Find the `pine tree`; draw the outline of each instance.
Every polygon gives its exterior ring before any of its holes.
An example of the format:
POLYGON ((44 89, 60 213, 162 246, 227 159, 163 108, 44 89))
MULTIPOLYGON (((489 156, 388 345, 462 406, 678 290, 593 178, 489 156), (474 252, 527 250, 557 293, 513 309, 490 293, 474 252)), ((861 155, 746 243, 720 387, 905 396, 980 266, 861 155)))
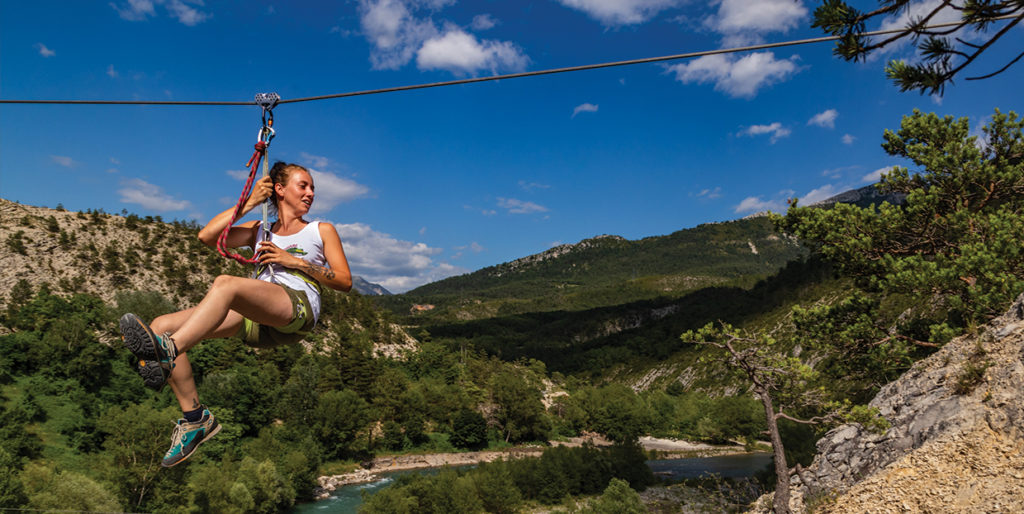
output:
MULTIPOLYGON (((870 12, 862 12, 841 0, 826 0, 815 10, 813 27, 821 28, 827 33, 841 38, 836 45, 834 53, 847 61, 866 60, 869 54, 908 38, 916 43, 922 60, 919 64, 910 64, 901 60, 890 61, 885 72, 903 91, 916 90, 924 94, 942 94, 945 85, 952 82, 953 78, 1024 19, 1024 4, 1017 0, 959 0, 930 3, 924 11, 911 15, 908 23, 902 31, 875 39, 870 39, 862 35, 867 21, 901 15, 918 6, 909 0, 879 0, 880 8, 870 12), (990 28, 998 29, 980 45, 956 36, 963 31, 984 32, 990 28), (949 13, 956 13, 960 18, 957 25, 938 29, 924 29, 949 13), (1012 16, 1004 26, 995 27, 996 19, 1012 16)), ((1002 73, 1024 56, 1023 51, 1001 68, 981 76, 968 77, 967 80, 985 79, 1002 73)))
POLYGON ((877 187, 881 192, 906 194, 906 204, 863 208, 842 203, 830 209, 792 207, 785 216, 774 218, 779 227, 816 248, 843 272, 858 277, 864 289, 909 296, 917 307, 915 317, 924 318, 936 311, 947 311, 942 321, 931 323, 922 334, 907 334, 939 344, 949 339, 952 329, 974 325, 1003 312, 1010 301, 1024 289, 1024 245, 1020 244, 1024 228, 1024 120, 1011 111, 1006 115, 997 110, 983 130, 984 138, 970 135, 969 119, 915 112, 904 118, 898 132, 885 131, 883 148, 891 155, 909 159, 921 168, 916 173, 900 166, 883 175, 877 187))

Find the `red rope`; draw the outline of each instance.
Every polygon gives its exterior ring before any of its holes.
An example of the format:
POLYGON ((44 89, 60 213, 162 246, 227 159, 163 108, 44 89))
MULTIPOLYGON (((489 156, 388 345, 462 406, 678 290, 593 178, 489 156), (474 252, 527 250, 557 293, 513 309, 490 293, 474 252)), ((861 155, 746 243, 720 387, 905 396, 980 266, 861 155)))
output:
POLYGON ((241 211, 247 200, 251 192, 256 174, 260 163, 266 152, 267 144, 263 141, 258 141, 255 145, 255 151, 246 166, 250 166, 250 173, 242 193, 237 204, 231 219, 218 238, 217 243, 217 249, 221 256, 233 259, 243 264, 255 264, 258 262, 255 255, 250 260, 236 253, 232 252, 226 248, 226 240, 230 230, 240 215, 241 211))

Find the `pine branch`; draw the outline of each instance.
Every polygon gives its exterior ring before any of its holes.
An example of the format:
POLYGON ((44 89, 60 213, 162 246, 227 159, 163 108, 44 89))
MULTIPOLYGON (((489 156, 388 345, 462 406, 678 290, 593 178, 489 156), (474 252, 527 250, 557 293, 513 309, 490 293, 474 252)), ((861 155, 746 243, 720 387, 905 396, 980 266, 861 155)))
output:
POLYGON ((986 75, 973 77, 968 77, 964 80, 978 80, 990 78, 997 75, 1002 73, 1018 61, 1024 56, 1024 52, 1021 52, 1012 60, 1000 69, 994 72, 990 73, 986 75))

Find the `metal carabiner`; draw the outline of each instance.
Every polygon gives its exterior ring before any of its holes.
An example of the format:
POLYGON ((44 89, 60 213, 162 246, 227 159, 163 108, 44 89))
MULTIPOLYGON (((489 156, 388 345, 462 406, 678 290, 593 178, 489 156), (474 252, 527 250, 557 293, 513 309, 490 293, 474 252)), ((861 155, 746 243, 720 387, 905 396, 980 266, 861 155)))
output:
POLYGON ((274 116, 273 115, 273 109, 280 100, 280 96, 276 93, 273 92, 269 93, 260 93, 255 95, 254 103, 262 108, 262 126, 258 135, 258 140, 263 142, 269 145, 270 141, 274 138, 275 134, 273 127, 274 116))
POLYGON ((265 125, 259 130, 257 140, 265 143, 268 145, 275 135, 274 129, 267 125, 265 125))

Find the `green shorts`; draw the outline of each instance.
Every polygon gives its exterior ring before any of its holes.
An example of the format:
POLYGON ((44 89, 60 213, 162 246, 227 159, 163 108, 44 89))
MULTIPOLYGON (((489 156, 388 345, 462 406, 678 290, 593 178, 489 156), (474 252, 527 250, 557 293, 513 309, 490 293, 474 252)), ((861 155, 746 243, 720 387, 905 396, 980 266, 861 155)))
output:
POLYGON ((258 348, 269 348, 298 343, 308 335, 316 323, 309 301, 305 292, 295 290, 287 287, 281 286, 287 293, 292 303, 293 315, 291 321, 283 327, 273 327, 259 324, 247 318, 243 318, 243 323, 237 335, 246 345, 258 348))

